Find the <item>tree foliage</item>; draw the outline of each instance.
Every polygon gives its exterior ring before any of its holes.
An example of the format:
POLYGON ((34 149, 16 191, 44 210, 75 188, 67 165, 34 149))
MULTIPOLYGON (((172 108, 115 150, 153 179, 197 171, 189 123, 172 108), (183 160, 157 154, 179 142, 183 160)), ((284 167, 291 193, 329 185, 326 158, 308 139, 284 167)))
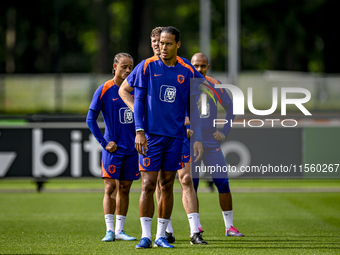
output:
MULTIPOLYGON (((152 54, 150 46, 150 31, 157 26, 176 26, 182 33, 182 45, 179 51, 179 55, 189 59, 194 53, 199 51, 199 0, 174 0, 170 1, 152 0, 56 0, 16 1, 3 1, 0 11, 0 73, 53 73, 82 72, 105 73, 111 72, 112 60, 115 54, 122 52, 128 52, 135 58, 135 64, 152 54)), ((334 57, 340 52, 334 37, 334 21, 336 6, 335 0, 241 0, 240 5, 240 22, 241 70, 285 70, 319 72, 340 72, 334 57)), ((212 30, 211 47, 211 61, 214 71, 224 71, 227 57, 225 31, 225 0, 211 0, 211 26, 212 30)))

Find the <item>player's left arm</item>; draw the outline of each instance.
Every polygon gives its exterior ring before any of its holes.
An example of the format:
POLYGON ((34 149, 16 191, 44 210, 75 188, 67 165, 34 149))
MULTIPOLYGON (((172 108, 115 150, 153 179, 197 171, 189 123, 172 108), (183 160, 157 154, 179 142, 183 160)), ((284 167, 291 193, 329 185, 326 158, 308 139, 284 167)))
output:
POLYGON ((190 128, 190 120, 188 116, 187 117, 186 115, 184 124, 186 127, 186 132, 187 138, 190 138, 193 134, 193 132, 190 128))

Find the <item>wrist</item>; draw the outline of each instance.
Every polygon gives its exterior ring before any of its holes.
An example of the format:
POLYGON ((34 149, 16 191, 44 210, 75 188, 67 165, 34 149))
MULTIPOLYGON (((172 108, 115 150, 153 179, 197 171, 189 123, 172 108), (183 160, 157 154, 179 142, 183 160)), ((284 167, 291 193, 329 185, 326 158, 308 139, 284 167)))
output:
POLYGON ((144 134, 145 133, 144 129, 139 128, 141 129, 136 129, 136 134, 144 134))

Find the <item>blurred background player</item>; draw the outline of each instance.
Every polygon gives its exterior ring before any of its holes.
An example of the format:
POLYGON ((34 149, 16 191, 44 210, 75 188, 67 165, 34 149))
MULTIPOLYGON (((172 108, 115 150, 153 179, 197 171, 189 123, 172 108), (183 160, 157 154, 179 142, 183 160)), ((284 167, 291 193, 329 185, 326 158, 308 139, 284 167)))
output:
MULTIPOLYGON (((156 186, 158 171, 161 171, 161 196, 158 208, 158 221, 155 245, 161 247, 172 248, 165 237, 165 231, 173 208, 173 184, 177 170, 181 168, 181 155, 183 140, 183 131, 185 111, 189 103, 193 101, 192 106, 199 121, 199 115, 195 100, 190 100, 190 96, 196 98, 200 93, 199 87, 190 89, 190 77, 204 78, 191 66, 190 62, 177 56, 177 50, 180 46, 180 33, 175 27, 167 27, 162 30, 160 41, 161 56, 149 58, 138 65, 136 76, 129 76, 120 89, 122 99, 129 98, 126 102, 130 109, 134 109, 136 125, 136 135, 135 146, 140 154, 139 158, 142 181, 142 190, 139 204, 140 208, 142 231, 142 238, 136 248, 151 248, 151 226, 154 209, 153 195, 156 186), (127 93, 132 90, 131 86, 135 86, 135 100, 127 93)), ((191 230, 191 244, 207 244, 200 235, 198 229, 197 218, 189 214, 188 217, 191 230)), ((201 144, 198 140, 194 145, 196 160, 202 156, 201 144)), ((200 123, 196 124, 196 135, 200 140, 200 123)), ((197 204, 196 196, 191 203, 197 204)))
MULTIPOLYGON (((141 61, 130 74, 129 77, 129 83, 126 81, 123 82, 119 91, 119 94, 126 104, 127 105, 133 106, 134 105, 134 101, 133 97, 130 96, 130 94, 133 90, 133 85, 135 81, 136 76, 136 72, 142 63, 141 61)), ((160 56, 161 53, 159 44, 160 40, 160 36, 161 32, 164 27, 155 27, 151 32, 150 36, 151 42, 151 46, 155 57, 156 56, 160 56)), ((130 108, 133 112, 133 107, 131 108, 131 107, 130 108)))
POLYGON ((138 154, 134 146, 135 129, 132 111, 128 108, 120 97, 118 93, 119 88, 122 83, 131 72, 133 68, 133 59, 128 53, 119 53, 114 57, 113 68, 113 79, 107 81, 98 88, 94 94, 88 113, 86 121, 91 131, 103 148, 102 155, 102 177, 104 181, 105 190, 103 202, 103 207, 107 231, 105 236, 101 241, 108 242, 118 240, 136 240, 136 238, 128 236, 124 230, 124 226, 129 204, 129 198, 130 188, 133 180, 139 179, 140 175, 138 167, 138 154), (97 119, 100 112, 102 112, 105 125, 105 132, 103 137, 97 123, 97 119), (116 230, 114 227, 114 217, 115 209, 117 209, 116 220, 116 230), (116 199, 115 192, 116 188, 118 189, 116 199))
POLYGON ((164 27, 155 27, 151 32, 150 39, 151 37, 151 46, 155 57, 156 56, 160 56, 161 53, 160 48, 160 44, 159 46, 160 40, 160 36, 161 32, 164 27))
MULTIPOLYGON (((182 169, 177 171, 178 179, 181 185, 182 191, 182 200, 183 206, 187 214, 192 214, 197 217, 198 227, 199 233, 203 232, 202 227, 200 224, 198 207, 198 203, 192 203, 192 201, 196 196, 195 190, 193 184, 191 173, 191 163, 190 146, 190 142, 189 138, 192 134, 192 131, 190 129, 190 122, 189 117, 185 117, 185 126, 183 130, 184 134, 184 137, 182 151, 182 169)), ((169 223, 166 230, 166 236, 169 243, 175 243, 175 238, 171 217, 169 223)), ((158 200, 160 196, 160 192, 157 192, 160 189, 156 189, 156 193, 156 194, 158 200)), ((157 185, 161 185, 158 182, 157 185)))
MULTIPOLYGON (((221 150, 220 143, 223 140, 227 137, 230 131, 230 122, 236 117, 233 113, 233 106, 232 101, 227 92, 223 89, 216 89, 217 92, 222 102, 222 107, 226 110, 226 115, 225 119, 229 121, 224 126, 220 133, 215 126, 213 128, 213 120, 217 118, 217 106, 211 98, 208 102, 206 115, 201 115, 201 125, 202 141, 204 150, 204 154, 202 160, 205 166, 214 166, 218 165, 222 167, 227 165, 225 158, 221 150)), ((219 201, 225 225, 226 232, 225 236, 244 236, 233 225, 233 219, 232 200, 227 173, 220 174, 212 173, 212 178, 218 190, 219 196, 219 201)), ((199 72, 211 83, 213 88, 215 84, 220 84, 220 82, 212 77, 206 76, 206 74, 209 68, 208 59, 203 53, 197 53, 192 56, 191 62, 198 72, 199 72)), ((194 186, 196 193, 199 183, 199 178, 193 178, 194 186)), ((201 165, 201 160, 192 163, 192 169, 201 165)), ((199 222, 200 231, 203 232, 201 224, 199 222)), ((216 102, 219 101, 216 97, 216 102)))

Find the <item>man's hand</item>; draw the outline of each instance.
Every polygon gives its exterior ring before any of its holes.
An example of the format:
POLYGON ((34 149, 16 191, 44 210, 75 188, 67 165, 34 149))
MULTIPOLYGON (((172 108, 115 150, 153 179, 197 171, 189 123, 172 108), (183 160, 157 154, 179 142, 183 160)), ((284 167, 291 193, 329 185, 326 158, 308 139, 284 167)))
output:
POLYGON ((189 129, 187 129, 187 138, 190 138, 193 134, 194 133, 193 130, 189 129))
POLYGON ((214 134, 213 132, 213 136, 215 140, 220 141, 225 139, 225 135, 222 133, 218 131, 217 130, 214 134))
POLYGON ((203 154, 203 147, 202 142, 198 141, 196 141, 193 146, 195 159, 194 162, 196 162, 200 159, 202 158, 203 154))
POLYGON ((139 154, 144 155, 144 151, 146 156, 147 144, 147 140, 145 136, 145 133, 140 131, 136 133, 135 142, 135 147, 139 154))
POLYGON ((110 141, 105 148, 105 149, 111 153, 114 153, 112 152, 116 151, 117 147, 117 144, 115 142, 111 141, 110 141))
POLYGON ((190 120, 188 116, 187 117, 186 115, 184 124, 185 126, 190 125, 190 120))

